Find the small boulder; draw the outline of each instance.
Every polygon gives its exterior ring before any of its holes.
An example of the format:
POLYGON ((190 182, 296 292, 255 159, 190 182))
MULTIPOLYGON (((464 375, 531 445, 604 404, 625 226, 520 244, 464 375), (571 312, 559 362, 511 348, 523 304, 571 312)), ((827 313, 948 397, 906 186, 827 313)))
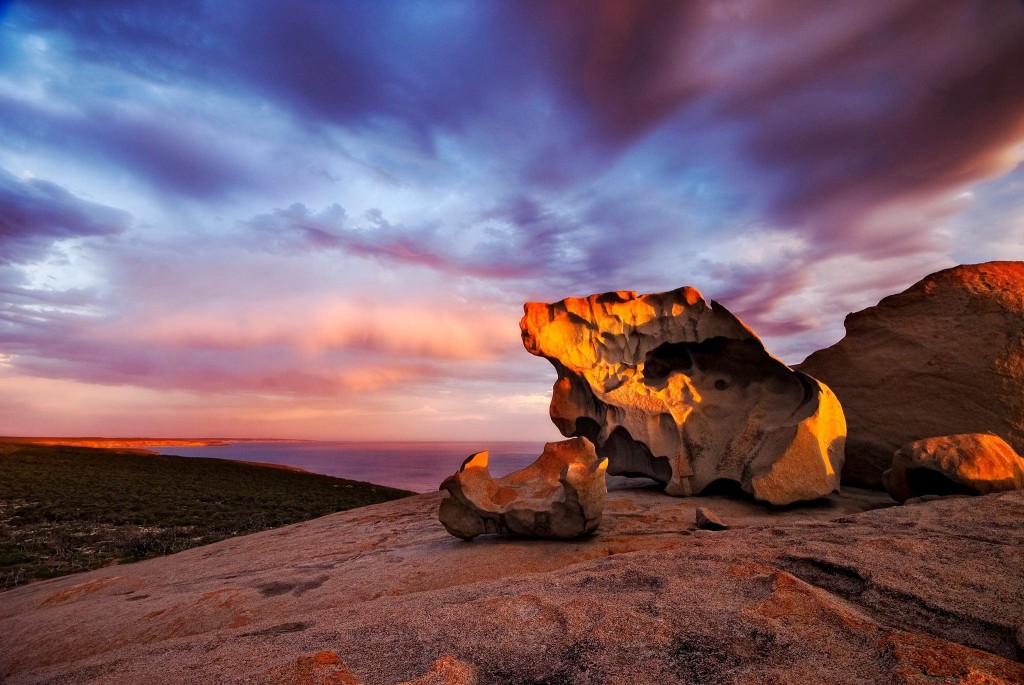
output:
POLYGON ((929 438, 908 443, 895 452, 891 468, 882 474, 885 488, 894 499, 901 502, 929 495, 980 495, 1010 490, 1024 489, 1024 460, 1000 437, 989 434, 973 433, 929 438))
POLYGON ((440 487, 451 494, 440 506, 439 519, 450 534, 467 540, 485 533, 496 533, 560 539, 571 539, 593 532, 600 523, 607 491, 605 479, 607 459, 599 459, 591 442, 584 437, 546 444, 542 453, 532 465, 500 478, 492 478, 488 469, 488 452, 479 452, 467 458, 457 473, 445 480, 440 487))
POLYGON ((696 510, 696 524, 698 529, 714 531, 726 530, 728 527, 713 510, 705 507, 698 507, 696 510))

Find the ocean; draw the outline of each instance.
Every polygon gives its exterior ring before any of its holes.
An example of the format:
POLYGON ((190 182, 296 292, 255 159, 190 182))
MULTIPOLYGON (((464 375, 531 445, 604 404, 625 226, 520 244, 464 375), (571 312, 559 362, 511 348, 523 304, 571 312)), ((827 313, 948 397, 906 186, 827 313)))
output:
POLYGON ((492 476, 498 477, 530 465, 541 453, 544 442, 367 442, 277 441, 234 443, 222 446, 190 447, 146 447, 161 454, 191 457, 205 457, 269 463, 296 467, 312 472, 420 492, 436 491, 446 477, 456 472, 467 456, 482 450, 489 451, 489 468, 492 476))

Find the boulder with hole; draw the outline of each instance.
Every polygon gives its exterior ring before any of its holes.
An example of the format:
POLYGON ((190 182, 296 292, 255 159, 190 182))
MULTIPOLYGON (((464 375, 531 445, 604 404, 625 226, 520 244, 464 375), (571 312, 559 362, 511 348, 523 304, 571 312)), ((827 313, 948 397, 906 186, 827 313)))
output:
POLYGON ((733 481, 758 500, 780 505, 819 498, 838 490, 844 455, 845 422, 841 406, 828 387, 808 375, 793 370, 767 352, 756 334, 719 303, 706 301, 696 289, 685 287, 669 292, 641 295, 619 291, 546 303, 526 303, 521 328, 525 349, 550 361, 557 373, 550 406, 551 419, 564 435, 588 437, 596 446, 598 455, 609 459, 609 474, 653 477, 672 495, 697 495, 717 480, 733 481))

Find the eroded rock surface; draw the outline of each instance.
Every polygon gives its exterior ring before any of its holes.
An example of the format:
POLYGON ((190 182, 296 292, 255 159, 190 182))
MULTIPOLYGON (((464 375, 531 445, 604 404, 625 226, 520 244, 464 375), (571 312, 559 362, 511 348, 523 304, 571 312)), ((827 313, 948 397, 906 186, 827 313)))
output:
POLYGON ((458 472, 444 481, 440 487, 452 495, 441 503, 438 517, 448 532, 466 540, 487 533, 502 533, 546 538, 571 539, 593 532, 600 523, 607 489, 605 479, 607 460, 598 458, 592 443, 584 437, 546 445, 542 453, 530 466, 497 479, 492 478, 488 469, 488 452, 481 452, 473 455, 464 462, 458 472))
POLYGON ((587 539, 568 541, 489 537, 468 545, 449 536, 435 518, 443 493, 420 495, 201 547, 166 557, 31 584, 0 594, 0 680, 7 685, 92 685, 218 683, 225 685, 296 685, 352 679, 372 685, 457 683, 474 670, 479 685, 602 685, 746 683, 859 685, 1024 683, 1024 606, 1021 601, 1024 491, 863 511, 892 500, 883 493, 852 487, 811 505, 781 509, 718 495, 673 500, 651 489, 608 492, 602 526, 587 539), (713 507, 731 526, 727 532, 694 530, 697 506, 713 507))
POLYGON ((1024 460, 1000 437, 989 434, 962 434, 958 435, 935 437, 908 443, 894 453, 892 467, 883 473, 883 482, 888 493, 896 500, 902 502, 914 497, 957 494, 979 495, 1024 488, 1024 460))
MULTIPOLYGON (((258 679, 264 682, 270 681, 278 685, 368 685, 365 681, 353 674, 336 652, 325 650, 313 654, 299 656, 292 661, 281 664, 276 664, 259 674, 258 679)), ((396 685, 477 685, 476 671, 472 666, 449 656, 445 655, 437 660, 431 669, 418 679, 403 681, 396 685)))
POLYGON ((878 305, 846 316, 846 336, 833 346, 812 354, 797 368, 827 383, 840 399, 849 424, 843 482, 881 488, 883 471, 889 468, 894 451, 908 442, 940 435, 991 432, 1005 439, 1019 453, 1024 454, 1024 262, 992 262, 960 266, 931 274, 902 293, 884 298, 878 305))
POLYGON ((633 292, 613 292, 582 298, 569 298, 552 304, 528 303, 520 325, 526 350, 551 361, 557 372, 550 408, 551 419, 565 436, 587 436, 597 447, 598 455, 609 458, 609 474, 646 475, 663 483, 668 494, 693 496, 720 478, 734 481, 757 499, 775 504, 815 499, 838 489, 846 425, 839 402, 827 387, 806 374, 794 371, 769 354, 755 334, 718 302, 707 303, 693 287, 673 291, 638 296, 633 292))
POLYGON ((697 529, 717 531, 718 530, 726 530, 728 527, 714 511, 706 507, 697 507, 695 517, 697 529))

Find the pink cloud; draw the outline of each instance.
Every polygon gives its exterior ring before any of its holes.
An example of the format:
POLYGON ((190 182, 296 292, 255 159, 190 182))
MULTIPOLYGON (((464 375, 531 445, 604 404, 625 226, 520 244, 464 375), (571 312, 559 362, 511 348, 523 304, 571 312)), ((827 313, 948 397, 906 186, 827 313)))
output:
POLYGON ((89 410, 89 387, 102 421, 153 416, 193 417, 201 427, 220 420, 240 431, 300 431, 386 430, 389 420, 438 428, 501 423, 502 393, 533 398, 550 386, 550 369, 521 351, 516 325, 521 302, 625 288, 651 291, 693 284, 747 320, 789 362, 840 335, 842 317, 961 257, 1023 249, 1008 225, 1018 202, 992 219, 1003 229, 986 233, 959 218, 968 202, 949 199, 1011 169, 1020 159, 1024 125, 1024 7, 1016 0, 876 0, 828 5, 810 1, 473 3, 423 17, 414 2, 394 11, 376 3, 321 5, 307 13, 255 1, 152 9, 129 4, 69 12, 59 3, 12 11, 11 84, 0 96, 3 164, 46 168, 54 180, 21 180, 0 171, 0 352, 8 389, 25 400, 6 407, 31 426, 50 410, 79 418, 89 410), (67 261, 61 242, 81 244, 81 264, 67 261), (38 54, 19 41, 30 33, 50 46, 38 54), (179 402, 159 413, 161 392, 179 402), (79 267, 81 280, 56 278, 79 267))

